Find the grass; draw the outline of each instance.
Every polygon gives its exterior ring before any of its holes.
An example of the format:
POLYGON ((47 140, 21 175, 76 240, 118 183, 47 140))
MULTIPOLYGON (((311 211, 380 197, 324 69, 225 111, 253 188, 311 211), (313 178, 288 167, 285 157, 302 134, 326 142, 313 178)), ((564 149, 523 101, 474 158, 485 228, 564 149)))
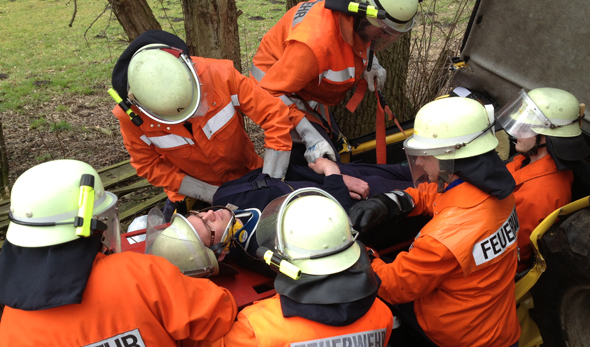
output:
MULTIPOLYGON (((110 84, 110 74, 118 56, 126 46, 125 34, 110 10, 105 10, 106 0, 78 1, 77 12, 72 27, 69 26, 74 10, 73 1, 69 0, 1 0, 0 5, 0 74, 8 75, 7 79, 0 79, 0 113, 9 110, 19 112, 27 105, 32 106, 49 100, 56 95, 103 95, 107 101, 106 90, 110 84)), ((236 0, 237 8, 243 12, 238 21, 242 54, 243 70, 246 74, 252 58, 264 33, 281 18, 285 11, 285 1, 273 0, 236 0)), ((180 1, 150 0, 150 4, 155 15, 165 30, 175 33, 183 39, 185 34, 180 1)), ((421 5, 426 15, 419 19, 442 29, 455 21, 454 15, 462 0, 427 0, 421 5)), ((413 35, 418 35, 415 28, 413 35)), ((465 17, 470 13, 467 9, 465 17)))

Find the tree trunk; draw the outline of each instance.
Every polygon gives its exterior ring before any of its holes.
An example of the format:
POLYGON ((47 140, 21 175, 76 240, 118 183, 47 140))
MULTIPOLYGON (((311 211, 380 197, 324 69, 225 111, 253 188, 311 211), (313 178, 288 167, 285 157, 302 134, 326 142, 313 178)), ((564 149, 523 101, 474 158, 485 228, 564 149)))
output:
POLYGON ((286 9, 287 11, 297 4, 301 2, 308 1, 306 0, 287 0, 286 3, 286 9))
POLYGON ((9 163, 7 155, 5 143, 3 134, 2 123, 0 123, 0 187, 0 197, 5 198, 9 198, 10 193, 9 182, 9 163))
POLYGON ((114 13, 129 39, 130 43, 132 41, 145 31, 154 29, 161 30, 161 26, 155 17, 151 9, 146 0, 108 0, 112 7, 114 13))
POLYGON ((227 59, 232 60, 236 69, 241 72, 241 62, 239 38, 237 19, 242 12, 238 11, 234 0, 182 0, 182 5, 185 19, 186 41, 191 55, 195 55, 203 57, 221 59, 227 59))
MULTIPOLYGON (((408 64, 410 52, 410 32, 401 38, 391 46, 385 50, 377 53, 379 64, 387 70, 387 77, 385 85, 382 91, 389 106, 400 122, 413 117, 411 105, 405 94, 406 90, 406 79, 408 71, 408 64)), ((331 108, 343 134, 350 139, 375 131, 376 117, 376 96, 367 89, 363 100, 353 114, 348 111, 345 106, 350 98, 354 93, 354 89, 349 91, 345 100, 340 104, 331 108)), ((386 126, 394 124, 393 121, 386 120, 386 126)))

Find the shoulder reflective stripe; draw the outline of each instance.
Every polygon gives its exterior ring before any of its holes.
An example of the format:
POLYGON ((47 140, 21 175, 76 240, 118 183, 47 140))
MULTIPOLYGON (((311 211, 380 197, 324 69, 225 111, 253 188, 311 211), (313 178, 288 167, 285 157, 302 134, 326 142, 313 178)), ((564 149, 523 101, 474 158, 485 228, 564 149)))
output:
POLYGON ((233 104, 229 103, 220 111, 209 120, 203 128, 203 130, 208 139, 210 139, 214 133, 220 129, 232 118, 236 111, 233 104))
POLYGON ((355 69, 354 67, 350 67, 343 70, 337 71, 333 71, 331 70, 325 71, 319 75, 319 82, 321 82, 324 78, 329 81, 336 82, 343 82, 355 77, 355 69))
POLYGON ((321 339, 299 342, 291 343, 289 347, 298 347, 339 346, 369 346, 382 347, 386 345, 387 341, 385 341, 386 333, 386 329, 380 329, 344 335, 343 335, 321 339))
POLYGON ((253 61, 251 65, 251 70, 250 72, 252 76, 253 77, 258 81, 260 82, 263 77, 264 77, 265 73, 254 65, 253 61))
POLYGON ((138 328, 106 339, 83 347, 113 347, 117 346, 140 347, 146 347, 138 328))
POLYGON ((143 135, 139 138, 144 141, 148 146, 152 144, 152 143, 146 135, 143 135))
POLYGON ((168 134, 168 135, 153 137, 146 138, 153 143, 156 147, 165 149, 168 148, 172 148, 182 146, 187 144, 194 145, 194 141, 192 139, 173 134, 168 134))
POLYGON ((232 95, 231 94, 231 98, 233 106, 240 106, 239 99, 238 100, 238 95, 236 94, 232 95))
POLYGON ((308 107, 315 110, 319 103, 317 101, 311 100, 307 101, 307 102, 297 98, 291 98, 286 95, 282 95, 278 97, 288 106, 289 106, 295 103, 298 109, 304 111, 309 112, 309 111, 308 107), (305 105, 306 102, 308 106, 305 105))
POLYGON ((280 95, 279 98, 288 106, 294 103, 294 101, 292 99, 285 95, 280 95))
POLYGON ((497 257, 504 253, 507 248, 516 242, 517 238, 517 233, 519 229, 519 224, 515 209, 513 209, 512 213, 499 229, 493 234, 487 238, 475 244, 472 252, 476 265, 480 265, 497 257))
POLYGON ((319 1, 312 2, 308 2, 302 3, 298 10, 296 12, 293 19, 292 26, 293 27, 301 22, 307 14, 312 7, 323 0, 317 0, 319 1))

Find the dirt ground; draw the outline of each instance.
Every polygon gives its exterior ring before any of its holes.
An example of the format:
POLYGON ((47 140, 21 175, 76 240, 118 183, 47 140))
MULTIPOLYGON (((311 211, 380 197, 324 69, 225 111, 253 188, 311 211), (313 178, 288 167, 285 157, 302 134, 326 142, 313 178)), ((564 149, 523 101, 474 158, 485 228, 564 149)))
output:
MULTIPOLYGON (((88 163, 96 168, 106 167, 130 158, 122 139, 117 118, 111 113, 114 103, 106 94, 106 87, 105 92, 97 91, 96 95, 81 96, 72 98, 58 97, 38 105, 29 105, 22 108, 22 114, 11 111, 4 112, 0 114, 7 153, 9 160, 9 174, 11 186, 19 175, 31 167, 46 161, 58 159, 77 159, 88 163)), ((246 129, 254 140, 257 150, 262 153, 264 135, 257 125, 247 119, 246 124, 246 129)))

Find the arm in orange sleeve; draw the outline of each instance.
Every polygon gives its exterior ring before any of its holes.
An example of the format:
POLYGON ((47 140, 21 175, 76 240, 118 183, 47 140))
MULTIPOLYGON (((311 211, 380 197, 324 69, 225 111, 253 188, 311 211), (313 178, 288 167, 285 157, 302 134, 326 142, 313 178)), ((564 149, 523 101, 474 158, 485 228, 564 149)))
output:
POLYGON ((435 183, 426 184, 422 183, 420 189, 413 188, 408 188, 404 191, 411 195, 415 205, 415 208, 407 216, 428 215, 432 216, 434 212, 433 209, 434 200, 442 193, 437 193, 437 184, 435 183))
POLYGON ((154 285, 144 289, 142 294, 150 299, 153 314, 160 317, 162 324, 171 336, 178 341, 184 340, 193 341, 217 341, 229 332, 237 314, 237 306, 231 294, 227 289, 219 287, 209 280, 200 278, 192 278, 184 275, 173 265, 162 258, 158 258, 149 264, 149 275, 154 285))
POLYGON ((167 190, 170 199, 174 201, 179 201, 185 197, 177 193, 170 197, 170 192, 177 192, 186 173, 163 158, 155 150, 153 145, 149 145, 141 139, 144 134, 140 128, 131 123, 126 113, 117 105, 112 112, 119 120, 119 122, 124 144, 131 157, 131 165, 136 169, 138 176, 146 178, 151 185, 158 187, 162 187, 167 190))
POLYGON ((229 333, 219 340, 212 342, 203 341, 198 344, 199 347, 231 347, 235 346, 244 347, 258 347, 258 342, 255 333, 247 317, 240 312, 236 321, 233 325, 229 333))
MULTIPOLYGON (((269 69, 259 83, 262 88, 266 90, 274 96, 289 95, 296 93, 303 89, 312 82, 319 79, 319 69, 316 57, 308 46, 298 41, 289 41, 281 57, 269 69)), ((295 127, 306 114, 297 109, 295 104, 289 105, 290 113, 290 120, 295 127)), ((256 55, 252 61, 256 64, 256 55)))
POLYGON ((253 82, 253 81, 234 70, 236 83, 236 88, 231 92, 238 95, 240 106, 238 107, 242 112, 256 123, 260 125, 265 132, 265 147, 279 151, 291 151, 292 141, 290 133, 292 125, 289 119, 289 108, 278 98, 272 96, 253 82))
POLYGON ((421 236, 416 239, 410 252, 401 252, 396 258, 393 263, 387 264, 378 258, 373 260, 372 267, 382 281, 378 294, 384 300, 392 304, 399 304, 414 301, 435 290, 450 272, 457 268, 459 264, 450 250, 433 238, 426 236, 421 236))

